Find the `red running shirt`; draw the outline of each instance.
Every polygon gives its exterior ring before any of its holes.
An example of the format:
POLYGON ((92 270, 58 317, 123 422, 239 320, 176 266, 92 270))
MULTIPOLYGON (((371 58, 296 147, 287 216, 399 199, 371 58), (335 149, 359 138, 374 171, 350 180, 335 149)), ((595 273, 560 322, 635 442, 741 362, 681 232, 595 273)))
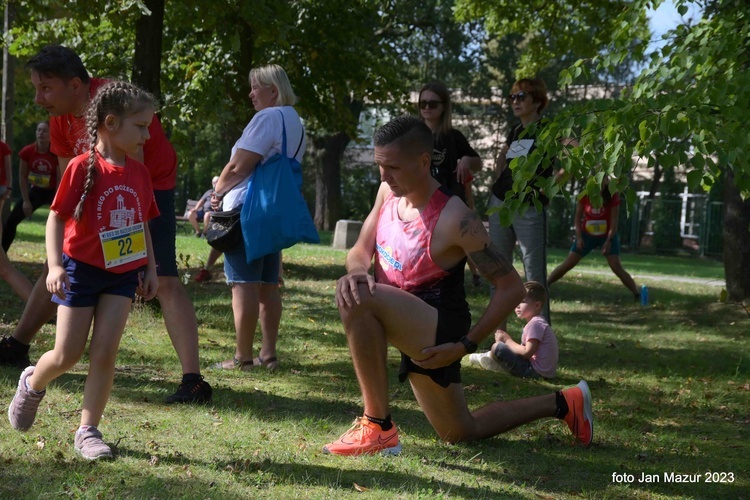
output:
POLYGON ((73 158, 64 173, 51 208, 65 223, 63 252, 74 259, 116 273, 123 273, 141 267, 147 263, 143 223, 159 215, 148 171, 144 165, 128 157, 125 166, 115 166, 105 161, 97 151, 97 176, 93 187, 85 200, 83 214, 80 221, 76 222, 72 217, 82 194, 89 157, 85 154, 73 158))
POLYGON ((8 182, 8 178, 7 174, 5 170, 5 157, 12 154, 11 150, 7 144, 1 141, 0 142, 0 186, 7 186, 8 182))
POLYGON ((588 196, 584 196, 579 202, 583 207, 583 230, 588 234, 595 237, 606 237, 608 232, 611 215, 611 209, 621 203, 618 194, 614 194, 609 202, 605 202, 600 208, 596 208, 592 207, 590 200, 588 196))
MULTIPOLYGON (((150 138, 143 146, 144 163, 150 172, 151 179, 154 190, 166 190, 175 188, 176 182, 177 156, 171 144, 164 133, 158 118, 155 114, 149 128, 150 138)), ((77 117, 72 114, 50 117, 50 129, 51 151, 60 157, 70 158, 87 153, 90 149, 88 134, 85 123, 85 117, 77 117)), ((100 86, 109 81, 104 79, 92 78, 90 82, 90 98, 93 98, 100 86)))
POLYGON ((55 189, 58 181, 57 176, 58 163, 57 156, 49 150, 47 153, 40 153, 37 148, 37 144, 33 143, 22 148, 18 155, 28 166, 28 181, 32 186, 43 189, 55 189))

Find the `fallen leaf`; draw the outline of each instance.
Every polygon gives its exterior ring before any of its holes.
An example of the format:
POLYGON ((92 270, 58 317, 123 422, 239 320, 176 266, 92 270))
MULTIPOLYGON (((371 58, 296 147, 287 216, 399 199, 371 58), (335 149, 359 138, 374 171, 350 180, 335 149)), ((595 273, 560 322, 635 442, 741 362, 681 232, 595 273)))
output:
POLYGON ((353 483, 354 488, 359 492, 364 492, 368 491, 368 488, 361 486, 356 483, 353 483))

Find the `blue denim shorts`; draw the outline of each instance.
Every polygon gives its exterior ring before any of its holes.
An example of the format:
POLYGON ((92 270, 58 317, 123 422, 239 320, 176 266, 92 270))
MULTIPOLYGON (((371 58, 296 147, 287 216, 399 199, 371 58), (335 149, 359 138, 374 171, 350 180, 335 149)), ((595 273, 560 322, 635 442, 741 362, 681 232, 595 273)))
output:
POLYGON ((224 253, 224 267, 226 278, 228 284, 239 283, 254 283, 277 284, 279 280, 279 271, 281 256, 280 252, 266 255, 249 263, 247 261, 244 244, 240 244, 234 249, 224 253))
POLYGON ((530 360, 526 359, 512 351, 505 343, 498 342, 493 353, 500 364, 507 372, 514 376, 521 377, 540 378, 540 375, 534 370, 530 360))
POLYGON ((92 307, 97 305, 99 296, 105 294, 121 296, 134 299, 136 289, 138 285, 138 274, 144 269, 137 269, 120 274, 111 272, 73 259, 63 253, 63 267, 69 277, 70 286, 66 293, 65 299, 61 299, 56 295, 52 295, 52 301, 60 305, 71 307, 92 307))

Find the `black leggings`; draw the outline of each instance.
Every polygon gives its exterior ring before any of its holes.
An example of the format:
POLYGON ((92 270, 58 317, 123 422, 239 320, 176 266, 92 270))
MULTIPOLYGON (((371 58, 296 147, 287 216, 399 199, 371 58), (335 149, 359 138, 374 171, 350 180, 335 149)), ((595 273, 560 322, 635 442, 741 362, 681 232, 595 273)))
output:
MULTIPOLYGON (((26 217, 23 210, 23 199, 17 201, 12 210, 7 221, 3 227, 2 240, 2 249, 7 252, 15 238, 16 234, 16 228, 26 217)), ((55 195, 55 190, 37 188, 33 186, 29 188, 29 200, 32 206, 32 212, 44 205, 51 205, 55 195)))

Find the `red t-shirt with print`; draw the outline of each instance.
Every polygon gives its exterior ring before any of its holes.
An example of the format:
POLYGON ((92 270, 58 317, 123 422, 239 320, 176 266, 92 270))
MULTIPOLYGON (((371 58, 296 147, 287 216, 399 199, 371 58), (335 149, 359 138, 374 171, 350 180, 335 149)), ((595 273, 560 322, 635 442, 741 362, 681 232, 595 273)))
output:
MULTIPOLYGON (((150 138, 144 145, 143 149, 144 163, 149 170, 154 190, 164 190, 173 189, 176 184, 177 157, 174 149, 164 133, 158 117, 155 115, 149 127, 150 138)), ((71 158, 88 152, 91 148, 85 122, 85 116, 77 117, 72 114, 50 117, 50 133, 51 149, 58 157, 71 158)), ((94 97, 99 87, 108 82, 108 80, 95 78, 91 78, 89 92, 90 98, 94 97)))
POLYGON ((58 181, 57 176, 58 163, 57 156, 50 151, 43 153, 39 153, 36 142, 22 148, 18 155, 28 166, 28 181, 32 186, 43 189, 55 189, 58 181))
POLYGON ((8 175, 5 168, 5 157, 12 154, 11 150, 7 144, 1 141, 0 142, 0 186, 8 186, 8 175))
POLYGON ((159 215, 148 170, 143 164, 127 157, 126 166, 115 166, 105 161, 97 151, 96 177, 94 185, 86 198, 81 219, 76 222, 72 217, 83 191, 89 155, 85 154, 73 158, 64 173, 51 208, 65 223, 63 252, 74 259, 116 273, 123 273, 141 267, 147 263, 143 223, 159 215))
POLYGON ((605 202, 600 208, 594 208, 591 204, 589 197, 585 195, 579 202, 583 207, 583 230, 589 235, 597 237, 606 237, 608 232, 612 208, 621 204, 621 202, 618 194, 614 194, 609 202, 605 202))

